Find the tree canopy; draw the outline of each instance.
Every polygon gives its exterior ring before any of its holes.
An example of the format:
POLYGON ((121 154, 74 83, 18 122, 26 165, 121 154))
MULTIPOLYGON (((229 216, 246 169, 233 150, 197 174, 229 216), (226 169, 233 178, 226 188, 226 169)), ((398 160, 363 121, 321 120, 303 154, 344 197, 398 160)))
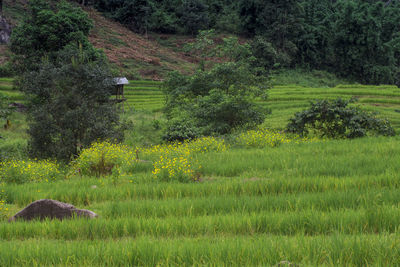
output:
POLYGON ((150 31, 165 33, 180 33, 196 35, 199 30, 214 29, 218 32, 226 32, 245 35, 252 38, 257 36, 259 41, 264 40, 257 45, 258 52, 267 49, 266 58, 257 57, 266 65, 273 65, 277 62, 280 67, 294 67, 298 66, 331 71, 341 76, 365 83, 400 83, 399 76, 400 1, 358 0, 266 0, 241 0, 237 1, 219 0, 151 0, 147 1, 135 0, 100 0, 93 4, 100 11, 139 32, 150 31))

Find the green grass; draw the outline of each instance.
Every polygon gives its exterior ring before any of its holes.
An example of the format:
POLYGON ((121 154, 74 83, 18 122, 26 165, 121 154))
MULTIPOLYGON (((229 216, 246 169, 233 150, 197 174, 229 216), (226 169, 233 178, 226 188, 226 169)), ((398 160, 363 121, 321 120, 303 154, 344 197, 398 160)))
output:
POLYGON ((4 188, 7 196, 9 216, 35 199, 50 198, 71 203, 80 208, 87 208, 99 214, 99 218, 92 220, 79 219, 59 221, 54 220, 9 223, 0 221, 0 248, 3 252, 0 256, 0 266, 23 265, 113 265, 117 266, 136 265, 258 265, 269 266, 285 260, 305 266, 386 266, 399 264, 400 256, 400 231, 398 223, 400 219, 400 180, 398 176, 400 155, 399 138, 371 138, 352 140, 341 140, 299 144, 285 144, 276 148, 256 149, 231 148, 227 152, 198 154, 196 159, 204 166, 202 183, 168 183, 155 181, 149 169, 121 179, 115 186, 109 178, 76 177, 51 183, 7 184, 4 188))
MULTIPOLYGON (((115 185, 110 177, 96 178, 79 176, 48 183, 5 184, 3 188, 7 197, 8 217, 35 200, 49 198, 73 204, 78 207, 92 210, 100 216, 93 220, 77 219, 60 221, 54 220, 9 223, 0 219, 0 266, 7 266, 111 266, 149 266, 162 265, 185 266, 193 265, 224 266, 272 266, 284 260, 304 266, 396 266, 400 261, 400 175, 400 137, 390 137, 370 137, 353 140, 335 140, 296 144, 292 143, 273 148, 256 149, 232 147, 224 152, 211 152, 194 155, 201 167, 201 182, 192 183, 160 182, 153 178, 151 161, 131 175, 121 177, 115 185)), ((373 111, 379 111, 392 122, 398 130, 400 123, 399 103, 400 89, 392 86, 370 86, 352 85, 314 88, 291 85, 271 88, 269 100, 261 103, 273 110, 264 125, 280 129, 295 112, 307 107, 309 101, 314 99, 357 96, 361 107, 373 111)), ((158 82, 144 81, 133 81, 126 87, 125 118, 133 122, 133 128, 126 133, 126 145, 149 145, 159 143, 162 137, 159 128, 163 126, 164 120, 161 114, 154 111, 163 107, 163 98, 158 82)), ((26 122, 23 115, 15 113, 11 119, 13 125, 10 131, 0 130, 0 134, 5 138, 4 148, 21 150, 26 144, 26 122)), ((11 79, 0 79, 0 93, 12 95, 11 79)))

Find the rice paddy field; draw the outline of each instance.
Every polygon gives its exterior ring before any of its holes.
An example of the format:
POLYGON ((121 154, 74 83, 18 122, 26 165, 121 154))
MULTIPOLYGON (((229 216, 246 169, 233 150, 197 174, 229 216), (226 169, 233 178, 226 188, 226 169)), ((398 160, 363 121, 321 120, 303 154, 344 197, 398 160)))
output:
MULTIPOLYGON (((0 221, 0 266, 290 266, 361 266, 398 266, 400 262, 400 137, 371 137, 353 140, 305 140, 286 142, 283 136, 273 136, 281 140, 279 145, 254 146, 238 145, 215 146, 223 141, 203 142, 187 148, 201 175, 197 182, 183 182, 159 179, 152 164, 171 147, 154 147, 140 153, 142 162, 116 180, 109 176, 100 177, 73 175, 54 181, 40 181, 22 184, 6 183, 2 186, 6 199, 4 219, 0 221), (51 198, 94 211, 100 216, 96 219, 52 220, 8 223, 6 219, 33 201, 45 198, 51 198)), ((360 106, 373 111, 378 111, 392 122, 397 131, 400 127, 400 89, 390 86, 368 86, 352 85, 329 88, 308 88, 292 86, 279 86, 272 88, 268 101, 264 102, 272 111, 264 125, 276 129, 283 128, 287 120, 294 112, 305 108, 311 99, 358 96, 360 106)), ((126 108, 156 112, 163 106, 163 99, 158 83, 137 81, 126 88, 126 108)), ((21 96, 11 90, 11 80, 0 79, 0 92, 16 100, 21 96)))

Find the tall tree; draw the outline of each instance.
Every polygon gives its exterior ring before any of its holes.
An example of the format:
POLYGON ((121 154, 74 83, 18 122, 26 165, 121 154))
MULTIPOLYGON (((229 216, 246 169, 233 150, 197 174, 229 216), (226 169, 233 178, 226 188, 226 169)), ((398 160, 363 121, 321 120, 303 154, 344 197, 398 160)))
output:
POLYGON ((110 139, 122 140, 123 131, 118 129, 119 119, 116 107, 110 98, 114 83, 107 65, 103 60, 91 61, 85 51, 74 48, 67 48, 60 52, 55 62, 43 62, 36 71, 27 72, 23 76, 20 83, 20 89, 30 98, 30 108, 28 113, 29 123, 28 133, 29 137, 28 147, 30 155, 37 158, 55 158, 66 161, 77 155, 81 148, 89 147, 92 142, 99 140, 110 139))
MULTIPOLYGON (((385 33, 391 36, 385 36, 383 27, 385 11, 384 3, 378 2, 371 4, 358 1, 339 1, 334 15, 333 36, 332 44, 335 57, 333 63, 336 72, 343 76, 349 76, 349 74, 354 78, 364 83, 394 83, 396 70, 393 42, 391 42, 394 33, 385 33)), ((400 21, 398 20, 393 22, 399 25, 400 21)))
POLYGON ((67 46, 81 44, 85 50, 91 51, 93 57, 98 56, 98 53, 93 47, 88 40, 88 35, 93 25, 87 14, 81 9, 73 6, 65 1, 61 1, 54 10, 45 0, 30 0, 28 12, 25 19, 21 24, 14 28, 11 38, 11 50, 16 56, 16 66, 19 67, 19 71, 25 71, 29 69, 35 69, 37 64, 43 56, 49 57, 50 60, 54 59, 55 53, 67 46))
POLYGON ((18 88, 26 95, 30 105, 28 113, 29 123, 29 151, 32 157, 43 158, 54 157, 66 161, 78 154, 80 148, 86 147, 98 139, 115 138, 121 138, 122 132, 117 130, 119 119, 116 108, 110 101, 110 94, 114 84, 104 55, 94 48, 87 39, 92 23, 86 13, 66 2, 60 2, 54 10, 44 0, 30 0, 29 5, 29 11, 24 22, 17 26, 13 33, 11 47, 17 57, 16 61, 22 71, 18 80, 18 88))

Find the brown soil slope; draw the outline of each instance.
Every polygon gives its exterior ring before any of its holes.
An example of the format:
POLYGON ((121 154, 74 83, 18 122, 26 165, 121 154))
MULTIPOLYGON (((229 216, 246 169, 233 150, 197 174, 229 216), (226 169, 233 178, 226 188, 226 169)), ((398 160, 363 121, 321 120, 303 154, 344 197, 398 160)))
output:
MULTIPOLYGON (((125 75, 131 78, 143 78, 157 80, 163 79, 168 72, 173 70, 177 70, 184 73, 191 73, 194 68, 193 59, 177 49, 161 45, 156 39, 170 39, 173 46, 182 47, 183 43, 191 39, 185 38, 179 39, 179 43, 174 44, 175 36, 167 36, 153 35, 149 38, 135 33, 118 23, 106 18, 101 14, 92 8, 84 8, 94 23, 94 27, 89 38, 95 47, 103 50, 114 67, 120 71, 121 75, 125 75)), ((27 0, 4 0, 4 13, 13 26, 18 23, 22 18, 27 8, 27 0)), ((7 47, 2 45, 0 48, 0 65, 9 60, 7 47)))
MULTIPOLYGON (((181 72, 188 73, 194 69, 193 58, 189 57, 182 52, 178 52, 174 51, 170 48, 161 46, 154 38, 150 38, 134 33, 125 27, 118 23, 110 20, 104 17, 98 12, 91 8, 86 10, 95 25, 91 33, 89 38, 93 45, 97 48, 103 49, 110 61, 112 63, 118 66, 122 73, 126 71, 136 71, 144 78, 149 78, 155 80, 160 80, 168 71, 177 70, 181 72)), ((161 38, 170 38, 167 36, 158 36, 161 38)), ((176 43, 177 46, 183 45, 176 43)))

